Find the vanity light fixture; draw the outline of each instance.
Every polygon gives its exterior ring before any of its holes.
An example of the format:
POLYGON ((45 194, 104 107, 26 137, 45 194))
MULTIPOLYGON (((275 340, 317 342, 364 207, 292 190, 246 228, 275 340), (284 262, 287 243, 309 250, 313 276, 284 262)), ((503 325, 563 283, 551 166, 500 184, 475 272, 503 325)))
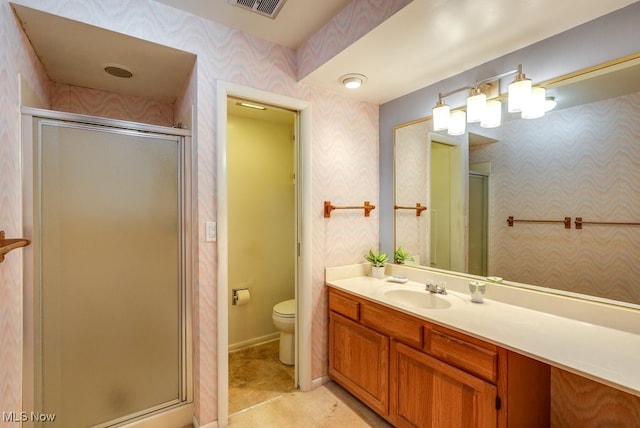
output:
POLYGON ((479 122, 482 120, 486 107, 487 101, 487 97, 482 91, 479 86, 474 86, 471 90, 470 95, 467 99, 467 121, 470 123, 479 122))
POLYGON ((493 99, 486 102, 486 106, 484 112, 481 119, 480 126, 484 128, 494 128, 500 126, 501 122, 502 110, 502 104, 498 99, 493 99))
POLYGON ((512 113, 517 112, 521 112, 527 104, 532 93, 532 81, 526 77, 522 70, 522 65, 518 65, 516 72, 516 76, 513 82, 508 87, 508 112, 512 113))
POLYGON ((367 77, 361 74, 352 73, 341 76, 339 80, 346 88, 351 89, 356 89, 364 85, 367 81, 367 77))
POLYGON ((443 101, 443 95, 439 93, 439 99, 437 104, 433 109, 433 121, 434 131, 444 131, 448 129, 450 125, 451 115, 450 111, 450 107, 443 101))
POLYGON ((542 117, 545 113, 546 93, 546 89, 541 87, 537 87, 532 89, 529 102, 524 105, 521 111, 521 117, 524 119, 534 119, 542 117))
POLYGON ((463 135, 466 130, 466 114, 464 110, 456 110, 451 112, 450 119, 450 124, 448 130, 448 134, 454 136, 463 135))
POLYGON ((466 101, 466 121, 470 123, 479 122, 481 127, 492 128, 501 126, 502 114, 502 108, 501 97, 499 88, 500 80, 510 75, 515 75, 514 80, 509 84, 507 98, 509 112, 519 112, 523 118, 533 119, 541 116, 555 106, 553 97, 546 97, 546 91, 543 87, 532 88, 532 82, 524 75, 521 64, 516 69, 481 80, 477 81, 471 86, 467 86, 448 92, 438 94, 438 101, 433 110, 433 123, 434 131, 443 131, 447 130, 450 135, 460 135, 464 133, 464 124, 460 125, 459 120, 464 110, 451 111, 450 107, 445 103, 444 99, 449 96, 462 91, 469 91, 469 95, 466 101))
POLYGON ((545 112, 551 111, 552 110, 557 106, 557 102, 554 96, 547 96, 545 100, 545 106, 544 108, 545 112))

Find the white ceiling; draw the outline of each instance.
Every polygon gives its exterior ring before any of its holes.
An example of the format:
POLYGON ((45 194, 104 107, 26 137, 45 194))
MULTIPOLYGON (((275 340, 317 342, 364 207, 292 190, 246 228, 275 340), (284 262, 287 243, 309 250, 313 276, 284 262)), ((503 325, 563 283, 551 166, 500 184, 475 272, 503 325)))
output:
MULTIPOLYGON (((413 0, 410 4, 304 78, 304 83, 338 92, 352 98, 380 104, 429 85, 633 3, 633 0, 584 1, 578 0, 413 0), (368 77, 368 83, 356 91, 341 87, 338 77, 348 73, 361 73, 368 77)), ((175 98, 176 93, 165 93, 168 87, 179 92, 183 85, 169 85, 167 79, 185 80, 195 58, 189 54, 22 7, 16 7, 26 32, 50 77, 53 81, 165 100, 175 98), (123 64, 133 71, 138 80, 135 85, 107 75, 101 70, 106 62, 123 64), (92 43, 91 49, 82 44, 88 40, 92 43), (153 52, 153 55, 143 55, 139 52, 153 52), (94 49, 97 42, 101 49, 94 49)), ((155 0, 288 47, 296 48, 345 7, 352 0, 287 0, 276 20, 228 4, 226 0, 155 0)))

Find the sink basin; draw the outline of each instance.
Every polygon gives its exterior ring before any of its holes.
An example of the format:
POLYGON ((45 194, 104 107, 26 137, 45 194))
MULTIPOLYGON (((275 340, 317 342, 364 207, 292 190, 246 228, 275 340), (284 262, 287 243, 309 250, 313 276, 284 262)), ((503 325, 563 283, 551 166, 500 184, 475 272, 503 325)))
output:
POLYGON ((451 303, 444 298, 436 294, 425 291, 405 289, 393 289, 385 291, 384 294, 385 298, 392 302, 404 305, 408 305, 421 308, 434 309, 443 309, 451 307, 451 303))

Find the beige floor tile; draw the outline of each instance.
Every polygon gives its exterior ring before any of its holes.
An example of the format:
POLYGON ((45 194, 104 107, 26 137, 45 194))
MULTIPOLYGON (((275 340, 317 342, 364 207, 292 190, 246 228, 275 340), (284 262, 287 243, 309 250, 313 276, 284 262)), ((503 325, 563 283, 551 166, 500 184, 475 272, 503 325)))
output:
POLYGON ((341 428, 378 427, 383 428, 392 427, 390 425, 335 383, 331 382, 305 394, 299 391, 289 393, 265 403, 231 416, 229 426, 236 428, 246 427, 311 428, 341 428))
POLYGON ((265 344, 256 346, 235 352, 229 353, 229 413, 232 414, 260 403, 270 400, 283 394, 295 390, 295 380, 294 367, 283 364, 278 360, 279 342, 275 341, 265 344))

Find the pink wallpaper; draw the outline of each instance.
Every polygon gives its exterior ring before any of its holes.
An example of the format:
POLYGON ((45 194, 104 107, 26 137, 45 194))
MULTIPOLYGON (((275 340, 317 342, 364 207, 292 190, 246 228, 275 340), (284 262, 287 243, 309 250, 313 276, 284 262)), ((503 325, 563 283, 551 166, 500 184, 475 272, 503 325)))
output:
MULTIPOLYGON (((429 181, 428 174, 430 164, 429 135, 429 122, 424 121, 410 126, 398 128, 395 133, 394 155, 397 162, 402 165, 402 169, 394 168, 395 181, 394 186, 396 204, 402 206, 415 207, 417 202, 426 207, 430 205, 429 181), (414 179, 420 177, 427 178, 423 180, 414 179)), ((430 243, 427 238, 430 234, 430 210, 424 211, 420 216, 416 216, 416 210, 395 210, 395 238, 396 246, 401 245, 403 249, 413 256, 420 256, 414 261, 419 261, 423 264, 430 260, 430 243)))
MULTIPOLYGON (((48 81, 44 72, 26 39, 18 29, 14 16, 7 2, 0 3, 0 43, 2 47, 0 55, 0 230, 5 230, 8 238, 23 236, 21 203, 21 156, 19 96, 19 72, 28 81, 44 105, 48 105, 48 81)), ((4 262, 0 263, 0 409, 4 411, 21 411, 22 378, 22 250, 16 250, 6 255, 4 262)), ((10 426, 7 422, 0 421, 0 427, 10 426)))
POLYGON ((171 104, 163 103, 134 96, 127 96, 74 86, 52 83, 51 88, 51 109, 59 111, 104 117, 114 119, 132 121, 170 127, 174 125, 173 111, 175 107, 171 104))
MULTIPOLYGON (((216 80, 220 79, 312 101, 312 200, 317 210, 312 221, 314 319, 313 324, 313 377, 319 377, 326 373, 326 312, 323 269, 328 266, 360 262, 365 251, 378 245, 378 216, 375 210, 370 218, 341 213, 328 220, 322 217, 322 202, 327 199, 339 204, 358 204, 367 199, 377 205, 378 191, 378 106, 352 101, 332 93, 299 84, 296 80, 296 56, 293 50, 272 44, 235 30, 176 10, 153 1, 91 0, 64 0, 60 1, 18 0, 19 4, 194 53, 198 56, 196 68, 183 98, 176 103, 175 116, 181 120, 190 116, 190 105, 196 103, 195 138, 197 144, 198 188, 197 217, 198 231, 196 281, 194 292, 194 364, 196 416, 202 426, 217 418, 216 361, 216 296, 217 248, 203 240, 203 222, 216 218, 216 188, 215 184, 216 156, 216 80)), ((63 110, 113 117, 131 115, 132 106, 142 106, 144 121, 165 121, 170 117, 167 107, 139 100, 65 86, 55 87, 50 99, 47 79, 18 29, 6 0, 0 0, 0 36, 7 53, 0 56, 0 164, 2 168, 0 178, 0 219, 9 233, 19 233, 22 214, 20 204, 20 156, 18 95, 12 80, 18 71, 27 74, 31 83, 49 104, 49 99, 63 110)), ((0 324, 0 396, 4 408, 20 408, 21 384, 21 263, 18 255, 11 254, 0 267, 0 324)))
POLYGON ((508 228, 506 221, 508 216, 524 219, 557 219, 581 217, 586 221, 640 222, 640 147, 638 143, 638 118, 640 114, 640 93, 577 107, 550 112, 543 118, 531 121, 519 120, 505 123, 490 134, 499 142, 471 147, 470 162, 491 161, 489 269, 491 274, 521 282, 546 286, 569 291, 640 304, 640 289, 636 280, 640 275, 640 227, 584 225, 582 230, 564 229, 562 224, 532 224, 518 223, 508 228))
POLYGON ((336 55, 408 4, 413 0, 354 0, 315 34, 299 47, 297 51, 297 77, 301 79, 336 55))

